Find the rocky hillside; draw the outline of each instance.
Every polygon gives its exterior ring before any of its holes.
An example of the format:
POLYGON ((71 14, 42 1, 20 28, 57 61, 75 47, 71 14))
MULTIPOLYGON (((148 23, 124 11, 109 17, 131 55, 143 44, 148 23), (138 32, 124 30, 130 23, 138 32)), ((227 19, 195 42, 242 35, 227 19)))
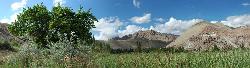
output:
POLYGON ((133 34, 127 35, 124 36, 120 38, 118 37, 112 38, 114 39, 109 41, 109 42, 112 48, 115 49, 130 49, 128 48, 134 49, 138 47, 139 46, 141 46, 143 48, 160 48, 164 47, 170 43, 171 42, 175 40, 178 36, 176 35, 170 34, 166 34, 154 31, 155 30, 147 30, 145 31, 139 31, 133 34))
POLYGON ((179 36, 177 35, 169 34, 157 32, 153 30, 148 30, 144 31, 139 31, 133 34, 127 35, 124 36, 120 38, 118 37, 112 38, 115 40, 125 40, 138 39, 142 39, 153 40, 157 40, 165 42, 171 42, 177 38, 179 36))
POLYGON ((249 30, 250 32, 250 27, 242 27, 233 29, 227 26, 225 26, 219 23, 214 24, 206 22, 201 22, 194 25, 190 28, 184 32, 174 41, 167 46, 165 47, 168 48, 183 48, 186 50, 195 50, 202 51, 214 49, 218 49, 222 50, 236 48, 242 47, 245 48, 249 48, 250 39, 250 35, 249 30))
POLYGON ((7 30, 8 24, 4 23, 0 23, 0 40, 2 41, 6 41, 10 42, 11 41, 15 41, 19 43, 23 42, 23 41, 16 37, 12 35, 11 34, 8 30, 8 28, 7 30))
POLYGON ((7 25, 9 24, 4 23, 0 23, 0 38, 3 40, 11 40, 13 37, 9 32, 7 29, 7 25))

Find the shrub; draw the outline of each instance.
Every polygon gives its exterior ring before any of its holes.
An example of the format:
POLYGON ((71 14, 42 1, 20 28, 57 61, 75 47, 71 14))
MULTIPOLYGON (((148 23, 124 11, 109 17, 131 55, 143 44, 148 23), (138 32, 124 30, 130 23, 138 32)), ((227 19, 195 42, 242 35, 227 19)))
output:
POLYGON ((15 41, 9 41, 1 39, 0 40, 0 50, 7 50, 12 51, 16 51, 16 50, 19 46, 19 44, 15 41))
POLYGON ((13 50, 13 49, 10 44, 9 42, 5 41, 1 41, 0 44, 0 50, 13 50))
POLYGON ((35 46, 39 45, 34 42, 30 42, 22 46, 17 53, 12 55, 5 60, 5 65, 4 63, 3 67, 36 67, 34 68, 41 67, 80 67, 86 67, 93 66, 91 63, 91 49, 90 45, 89 45, 84 42, 79 41, 77 42, 79 43, 75 44, 69 40, 62 39, 55 43, 51 43, 47 45, 48 47, 49 45, 50 49, 45 48, 45 49, 38 48, 35 46))

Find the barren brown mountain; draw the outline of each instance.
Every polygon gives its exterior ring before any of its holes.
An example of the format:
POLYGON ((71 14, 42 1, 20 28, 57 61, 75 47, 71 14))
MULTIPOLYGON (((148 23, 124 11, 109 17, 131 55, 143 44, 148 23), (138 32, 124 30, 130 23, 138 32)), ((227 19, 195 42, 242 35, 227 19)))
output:
POLYGON ((120 37, 112 38, 114 39, 109 41, 109 42, 112 48, 115 49, 134 49, 139 47, 137 46, 141 46, 143 48, 160 48, 164 47, 177 38, 177 35, 170 34, 166 34, 154 31, 155 30, 148 30, 144 31, 139 31, 133 34, 122 36, 124 37, 118 38, 120 37))
POLYGON ((216 24, 205 22, 201 22, 194 25, 181 34, 175 41, 169 44, 166 48, 183 48, 186 50, 195 50, 202 51, 211 50, 216 48, 222 50, 236 48, 242 47, 245 48, 249 48, 250 36, 250 32, 249 34, 250 28, 250 27, 246 27, 232 28, 224 25, 220 23, 214 23, 216 24))

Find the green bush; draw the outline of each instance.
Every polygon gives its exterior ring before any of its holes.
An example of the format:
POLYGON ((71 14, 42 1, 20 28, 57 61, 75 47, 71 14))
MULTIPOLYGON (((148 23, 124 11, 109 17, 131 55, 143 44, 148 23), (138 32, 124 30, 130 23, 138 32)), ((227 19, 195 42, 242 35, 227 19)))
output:
POLYGON ((91 47, 84 42, 77 41, 79 42, 76 44, 72 44, 74 43, 68 40, 60 40, 59 42, 47 44, 51 48, 49 49, 42 49, 35 47, 39 44, 33 43, 35 42, 30 42, 22 46, 17 53, 12 55, 5 60, 5 64, 2 65, 2 67, 15 67, 13 68, 20 67, 30 67, 35 68, 40 67, 44 68, 45 67, 83 67, 89 67, 94 65, 92 64, 91 63, 91 47))
POLYGON ((5 41, 1 41, 0 44, 0 50, 13 50, 13 49, 9 42, 5 41))
POLYGON ((19 44, 15 41, 9 41, 1 39, 0 44, 0 50, 7 50, 12 51, 16 51, 16 50, 19 46, 19 44))

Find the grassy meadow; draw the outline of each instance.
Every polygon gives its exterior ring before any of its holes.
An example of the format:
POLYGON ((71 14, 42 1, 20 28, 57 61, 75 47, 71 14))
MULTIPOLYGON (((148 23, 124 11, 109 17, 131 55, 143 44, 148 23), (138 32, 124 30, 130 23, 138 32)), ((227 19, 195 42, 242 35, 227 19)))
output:
POLYGON ((97 65, 98 67, 103 68, 236 68, 249 68, 250 66, 250 58, 249 53, 250 55, 250 50, 244 49, 234 49, 236 50, 223 51, 219 51, 201 52, 171 52, 159 51, 147 52, 149 53, 143 52, 139 53, 139 52, 126 53, 114 54, 105 52, 107 53, 99 52, 101 53, 95 53, 93 63, 97 65))
MULTIPOLYGON (((90 50, 86 49, 83 49, 87 47, 80 47, 83 51, 71 52, 71 48, 66 45, 72 45, 66 41, 62 41, 62 42, 51 44, 56 47, 51 49, 39 49, 33 48, 37 45, 35 44, 24 45, 29 47, 19 47, 16 52, 12 52, 12 53, 2 58, 0 67, 7 68, 28 68, 26 67, 37 68, 41 67, 44 68, 60 68, 64 67, 69 68, 83 68, 81 67, 90 68, 236 68, 246 68, 250 67, 250 49, 238 49, 219 51, 219 50, 199 52, 197 51, 184 51, 180 50, 160 49, 136 50, 133 52, 121 51, 115 52, 111 50, 107 44, 100 43, 96 43, 90 50), (71 54, 75 54, 77 56, 73 56, 69 59, 67 59, 71 54), (89 53, 82 53, 87 52, 89 53)), ((83 45, 82 43, 77 45, 83 45)))

